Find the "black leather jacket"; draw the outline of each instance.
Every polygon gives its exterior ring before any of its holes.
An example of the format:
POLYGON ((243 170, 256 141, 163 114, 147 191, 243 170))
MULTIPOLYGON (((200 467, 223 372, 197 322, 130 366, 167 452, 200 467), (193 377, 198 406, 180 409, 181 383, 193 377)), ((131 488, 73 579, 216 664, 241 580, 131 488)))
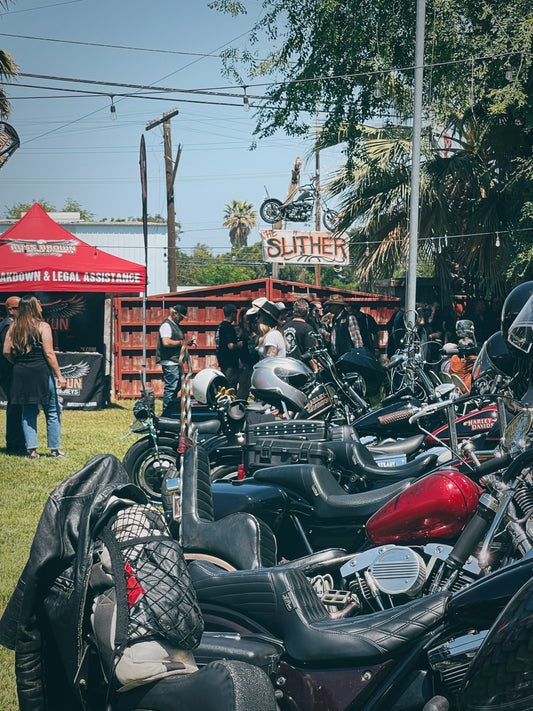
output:
POLYGON ((91 566, 94 531, 112 495, 146 503, 143 491, 128 483, 128 476, 119 460, 112 455, 98 455, 87 462, 84 468, 67 479, 51 493, 42 513, 25 567, 0 622, 0 644, 15 650, 15 668, 20 711, 77 711, 91 708, 87 693, 87 683, 82 666, 86 646, 83 631, 88 578, 91 566))

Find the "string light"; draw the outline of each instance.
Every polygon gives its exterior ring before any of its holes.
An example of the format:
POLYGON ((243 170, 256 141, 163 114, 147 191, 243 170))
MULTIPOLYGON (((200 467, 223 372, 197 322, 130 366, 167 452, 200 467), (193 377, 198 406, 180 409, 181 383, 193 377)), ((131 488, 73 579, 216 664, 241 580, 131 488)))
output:
POLYGON ((507 81, 512 81, 513 77, 513 72, 512 65, 508 62, 505 67, 505 77, 507 81))
POLYGON ((244 95, 243 96, 244 111, 249 111, 250 109, 249 102, 249 98, 246 92, 247 87, 245 86, 243 86, 244 95))
POLYGON ((500 233, 496 232, 496 236, 495 245, 496 247, 500 247, 500 241, 499 234, 500 233))
POLYGON ((115 96, 111 95, 111 104, 110 108, 111 120, 116 120, 116 107, 114 103, 114 97, 115 96))
POLYGON ((380 98, 381 96, 381 89, 380 84, 378 80, 377 79, 374 85, 374 91, 373 93, 375 98, 380 98))

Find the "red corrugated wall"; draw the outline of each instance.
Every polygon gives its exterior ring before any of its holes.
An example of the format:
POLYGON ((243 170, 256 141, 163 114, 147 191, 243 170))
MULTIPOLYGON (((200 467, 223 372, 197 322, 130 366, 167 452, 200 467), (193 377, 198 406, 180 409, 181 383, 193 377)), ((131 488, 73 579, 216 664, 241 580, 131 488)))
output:
MULTIPOLYGON (((333 293, 340 293, 349 301, 360 303, 363 309, 373 315, 379 325, 384 326, 399 303, 399 299, 369 293, 318 287, 307 284, 268 279, 208 287, 187 291, 148 297, 146 308, 146 375, 147 385, 153 388, 157 397, 162 396, 163 388, 161 368, 154 362, 159 326, 168 314, 168 308, 177 303, 185 303, 188 307, 188 315, 182 326, 187 336, 196 338, 198 345, 190 350, 193 373, 207 367, 217 367, 215 348, 215 330, 223 318, 223 308, 226 303, 234 303, 238 309, 249 306, 253 299, 264 296, 273 301, 291 302, 303 296, 324 301, 333 293)), ((127 297, 117 297, 113 300, 114 314, 114 394, 117 399, 137 397, 140 393, 140 381, 139 372, 142 368, 143 352, 143 299, 127 297)), ((381 346, 385 346, 385 335, 382 331, 381 346)))

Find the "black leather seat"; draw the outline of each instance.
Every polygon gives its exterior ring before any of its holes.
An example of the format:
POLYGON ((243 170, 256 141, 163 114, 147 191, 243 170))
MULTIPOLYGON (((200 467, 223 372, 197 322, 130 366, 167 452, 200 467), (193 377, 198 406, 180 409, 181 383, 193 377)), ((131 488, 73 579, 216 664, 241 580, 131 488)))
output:
POLYGON ((254 473, 254 479, 284 486, 293 490, 305 498, 314 508, 315 518, 326 520, 333 519, 352 522, 363 525, 378 509, 396 495, 402 492, 412 483, 414 479, 406 479, 371 491, 353 494, 348 494, 339 484, 330 472, 328 468, 320 465, 294 464, 283 466, 266 468, 258 470, 254 473))
POLYGON ((426 438, 426 434, 418 434, 407 438, 397 440, 389 439, 373 444, 367 445, 367 449, 375 456, 383 456, 400 454, 404 454, 407 456, 414 454, 422 445, 426 438))
MULTIPOLYGON (((415 459, 405 464, 393 467, 380 467, 374 458, 372 450, 357 442, 326 442, 326 446, 334 453, 336 463, 351 471, 371 480, 391 479, 396 480, 411 477, 417 478, 427 472, 436 465, 438 457, 435 453, 421 454, 415 459)), ((392 456, 393 451, 387 453, 392 456)))
POLYGON ((203 448, 196 446, 186 450, 183 461, 181 534, 184 553, 209 554, 229 563, 235 568, 246 569, 275 565, 277 558, 277 546, 274 534, 268 525, 251 514, 242 512, 232 514, 215 521, 210 476, 210 467, 208 455, 203 448))
POLYGON ((193 561, 188 567, 204 616, 209 619, 210 612, 219 619, 229 619, 246 627, 255 626, 257 632, 268 633, 283 641, 288 656, 297 662, 333 666, 377 663, 387 657, 400 655, 405 648, 439 623, 443 616, 450 593, 440 592, 389 610, 353 618, 332 619, 318 597, 309 581, 301 570, 279 566, 274 568, 248 571, 224 571, 205 561, 193 561))

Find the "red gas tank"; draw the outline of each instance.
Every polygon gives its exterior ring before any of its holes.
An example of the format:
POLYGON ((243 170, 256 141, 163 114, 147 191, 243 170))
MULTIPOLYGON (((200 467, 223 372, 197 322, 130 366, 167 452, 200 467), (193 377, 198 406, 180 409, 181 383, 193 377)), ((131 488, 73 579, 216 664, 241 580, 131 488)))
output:
POLYGON ((369 539, 376 545, 395 543, 412 544, 421 544, 430 541, 448 540, 457 536, 475 513, 481 491, 480 487, 459 471, 452 469, 448 469, 435 472, 417 481, 378 510, 367 522, 366 531, 369 539))

